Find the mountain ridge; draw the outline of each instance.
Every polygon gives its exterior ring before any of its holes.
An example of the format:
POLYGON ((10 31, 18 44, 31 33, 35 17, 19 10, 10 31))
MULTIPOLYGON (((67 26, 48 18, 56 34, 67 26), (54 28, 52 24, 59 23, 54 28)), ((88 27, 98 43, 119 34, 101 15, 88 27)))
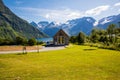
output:
POLYGON ((71 20, 69 20, 65 23, 61 24, 55 23, 57 22, 52 22, 50 23, 46 26, 41 27, 40 30, 41 30, 50 36, 53 37, 55 34, 59 29, 63 29, 67 34, 71 36, 76 35, 81 31, 85 32, 84 33, 89 34, 92 29, 93 28, 93 24, 95 21, 95 19, 90 17, 82 17, 84 18, 79 18, 71 20), (87 33, 86 32, 82 27, 83 26, 87 31, 88 29, 87 33), (84 25, 81 23, 86 23, 84 25), (88 26, 89 23, 89 28, 88 26), (89 29, 90 27, 91 29, 89 29))
POLYGON ((3 39, 14 39, 18 36, 28 38, 26 39, 33 38, 44 37, 48 37, 47 35, 40 31, 36 28, 32 26, 26 21, 22 19, 13 13, 9 8, 5 6, 2 0, 0 0, 0 35, 1 33, 0 38, 3 39))
POLYGON ((111 24, 116 24, 118 27, 118 22, 120 22, 120 14, 116 15, 112 15, 107 17, 105 17, 99 20, 98 21, 91 17, 84 17, 75 19, 69 20, 64 23, 57 25, 53 22, 50 23, 46 26, 44 26, 44 30, 42 30, 42 26, 41 25, 41 30, 47 34, 52 37, 56 32, 57 31, 60 29, 62 29, 71 36, 77 35, 80 31, 84 32, 85 34, 90 35, 92 29, 94 28, 105 29, 111 24), (52 25, 49 24, 53 23, 52 24, 52 25), (50 32, 51 31, 53 32, 50 32))
POLYGON ((99 20, 97 25, 95 26, 101 29, 105 29, 111 24, 116 24, 114 25, 118 26, 118 22, 120 22, 120 14, 116 15, 114 15, 106 17, 103 18, 99 20))

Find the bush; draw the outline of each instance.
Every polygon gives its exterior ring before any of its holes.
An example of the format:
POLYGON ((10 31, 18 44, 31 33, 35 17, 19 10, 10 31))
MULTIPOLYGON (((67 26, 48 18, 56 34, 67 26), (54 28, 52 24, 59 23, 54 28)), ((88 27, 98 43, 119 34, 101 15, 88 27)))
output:
POLYGON ((33 38, 28 40, 28 45, 32 46, 36 44, 37 43, 35 39, 33 38))
POLYGON ((71 36, 70 39, 71 44, 72 43, 76 43, 76 36, 71 36))
POLYGON ((26 45, 27 44, 27 40, 21 37, 16 37, 16 41, 15 39, 16 45, 26 45))
POLYGON ((45 42, 39 41, 41 42, 37 42, 37 44, 41 45, 45 42))
POLYGON ((0 45, 14 45, 15 43, 13 40, 9 39, 0 39, 0 45))

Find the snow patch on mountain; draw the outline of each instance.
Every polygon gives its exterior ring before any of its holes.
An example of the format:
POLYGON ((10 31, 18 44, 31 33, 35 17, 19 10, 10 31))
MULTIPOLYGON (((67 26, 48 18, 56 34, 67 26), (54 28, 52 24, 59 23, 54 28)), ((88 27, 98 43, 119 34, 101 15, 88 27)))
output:
POLYGON ((106 17, 106 20, 105 18, 103 22, 101 22, 102 25, 106 23, 111 22, 111 20, 108 20, 106 17))
POLYGON ((93 26, 97 26, 99 23, 99 21, 95 21, 95 23, 93 23, 93 26))
POLYGON ((85 20, 89 21, 87 22, 92 22, 90 18, 89 18, 85 20))

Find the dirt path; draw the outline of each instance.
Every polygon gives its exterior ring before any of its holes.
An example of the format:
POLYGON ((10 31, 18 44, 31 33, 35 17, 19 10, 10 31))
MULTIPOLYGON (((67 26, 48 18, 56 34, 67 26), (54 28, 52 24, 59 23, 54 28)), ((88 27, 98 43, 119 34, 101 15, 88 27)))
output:
MULTIPOLYGON (((63 46, 61 47, 41 47, 43 48, 39 49, 39 52, 47 51, 56 50, 64 49, 66 47, 63 46)), ((23 50, 17 50, 15 51, 0 51, 0 54, 8 54, 19 53, 23 53, 23 50)), ((25 50, 28 52, 38 52, 38 49, 34 50, 25 50)))

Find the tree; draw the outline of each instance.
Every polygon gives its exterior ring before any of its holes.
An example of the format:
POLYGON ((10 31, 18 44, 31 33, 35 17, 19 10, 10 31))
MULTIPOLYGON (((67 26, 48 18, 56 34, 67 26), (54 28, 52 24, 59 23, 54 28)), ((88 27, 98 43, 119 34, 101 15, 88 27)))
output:
POLYGON ((3 45, 4 39, 0 38, 0 45, 3 45))
POLYGON ((99 38, 100 38, 98 29, 93 29, 90 36, 90 40, 94 43, 98 42, 99 38))
POLYGON ((99 42, 101 42, 106 43, 108 40, 106 33, 106 30, 99 30, 98 32, 99 38, 99 42))
POLYGON ((23 38, 19 37, 16 37, 16 44, 19 45, 22 43, 23 43, 23 38))
POLYGON ((17 45, 25 45, 27 42, 27 40, 23 38, 18 36, 17 38, 16 36, 16 41, 15 41, 17 45))
POLYGON ((82 32, 80 32, 77 37, 77 40, 78 44, 82 44, 85 43, 85 37, 86 37, 84 33, 82 32))
POLYGON ((37 43, 35 39, 33 38, 28 40, 28 44, 31 46, 35 45, 37 43))
POLYGON ((107 31, 109 39, 110 42, 113 43, 116 35, 115 36, 115 31, 116 25, 114 24, 110 24, 107 29, 107 31))
POLYGON ((104 44, 108 44, 108 37, 104 35, 105 36, 101 35, 103 36, 100 36, 99 42, 103 42, 104 44))
POLYGON ((71 36, 70 39, 71 44, 72 43, 76 43, 76 36, 71 36))

